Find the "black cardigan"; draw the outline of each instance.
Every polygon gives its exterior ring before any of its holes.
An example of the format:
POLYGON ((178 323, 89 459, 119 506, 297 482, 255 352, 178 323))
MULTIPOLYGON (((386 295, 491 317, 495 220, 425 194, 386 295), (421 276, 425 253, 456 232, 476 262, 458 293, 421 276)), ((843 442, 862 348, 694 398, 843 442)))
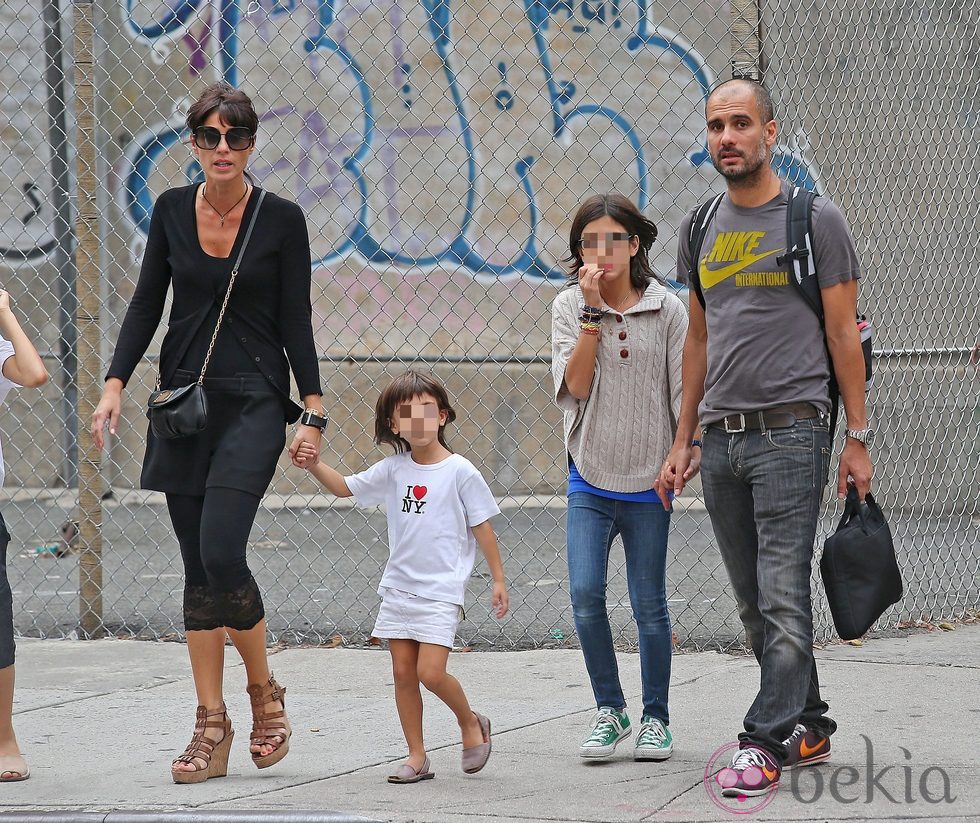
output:
MULTIPOLYGON (((164 386, 170 383, 178 367, 199 371, 230 277, 231 266, 236 258, 257 200, 256 190, 251 195, 229 258, 215 258, 203 252, 198 239, 194 202, 198 185, 165 190, 154 204, 139 280, 124 319, 107 377, 115 377, 127 383, 160 323, 169 286, 173 284, 173 299, 168 326, 160 354, 160 372, 164 386)), ((263 203, 241 265, 217 344, 237 338, 256 369, 288 398, 290 366, 301 396, 322 393, 312 330, 311 283, 311 255, 305 216, 298 205, 268 192, 263 203)))

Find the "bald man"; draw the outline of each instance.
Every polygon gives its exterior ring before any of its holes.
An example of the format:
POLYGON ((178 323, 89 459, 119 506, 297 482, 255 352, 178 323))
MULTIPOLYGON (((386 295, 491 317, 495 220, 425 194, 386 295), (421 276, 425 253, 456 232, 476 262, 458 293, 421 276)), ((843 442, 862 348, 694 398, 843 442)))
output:
POLYGON ((698 261, 692 261, 688 240, 693 213, 682 223, 678 251, 678 279, 688 283, 696 270, 705 306, 691 290, 689 327, 684 349, 682 408, 675 441, 656 483, 666 506, 668 489, 678 495, 698 468, 691 445, 702 430, 701 470, 705 501, 751 648, 761 667, 761 686, 745 717, 737 753, 718 777, 724 796, 759 796, 776 788, 782 769, 819 763, 830 757, 830 735, 837 729, 821 696, 814 657, 810 578, 817 519, 828 476, 831 447, 829 369, 834 368, 847 420, 847 438, 838 467, 838 495, 853 483, 863 499, 873 475, 868 446, 871 437, 865 405, 864 359, 855 319, 859 266, 847 224, 839 209, 825 197, 815 199, 811 247, 824 309, 824 326, 790 280, 790 270, 776 262, 786 250, 786 216, 789 188, 772 170, 771 159, 778 132, 771 96, 760 83, 739 78, 719 85, 706 102, 708 145, 712 162, 728 186, 707 230, 698 261))

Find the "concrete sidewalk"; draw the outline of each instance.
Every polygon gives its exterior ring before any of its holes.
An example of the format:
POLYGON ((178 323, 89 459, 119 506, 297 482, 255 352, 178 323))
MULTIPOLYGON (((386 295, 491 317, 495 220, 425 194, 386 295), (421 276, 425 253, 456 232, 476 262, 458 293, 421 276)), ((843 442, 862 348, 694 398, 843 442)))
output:
MULTIPOLYGON (((287 707, 295 730, 289 756, 279 765, 259 773, 247 759, 250 719, 242 666, 230 649, 226 675, 227 702, 237 732, 228 777, 192 786, 174 786, 168 763, 190 740, 194 702, 185 648, 180 644, 110 640, 94 642, 20 641, 15 724, 33 773, 30 781, 0 786, 0 807, 15 820, 32 811, 48 811, 52 820, 70 820, 77 811, 110 813, 89 818, 125 822, 128 811, 186 810, 185 820, 204 820, 220 810, 250 810, 252 821, 285 810, 334 810, 335 820, 432 821, 726 821, 748 813, 760 820, 980 820, 980 626, 958 626, 956 630, 869 641, 862 647, 832 646, 818 652, 824 692, 840 725, 830 763, 785 774, 779 792, 764 809, 756 798, 717 804, 706 788, 703 775, 712 755, 734 739, 759 678, 754 660, 708 652, 674 656, 670 710, 676 750, 667 763, 635 763, 627 742, 609 763, 586 763, 575 752, 592 715, 591 692, 578 650, 453 654, 449 662, 475 707, 493 720, 493 755, 485 772, 469 777, 460 772, 458 732, 447 709, 427 696, 426 735, 436 779, 412 786, 389 785, 384 778, 405 753, 393 701, 389 657, 384 650, 288 648, 272 656, 277 678, 288 687, 287 707)), ((640 719, 637 656, 621 655, 621 670, 634 720, 640 719)))

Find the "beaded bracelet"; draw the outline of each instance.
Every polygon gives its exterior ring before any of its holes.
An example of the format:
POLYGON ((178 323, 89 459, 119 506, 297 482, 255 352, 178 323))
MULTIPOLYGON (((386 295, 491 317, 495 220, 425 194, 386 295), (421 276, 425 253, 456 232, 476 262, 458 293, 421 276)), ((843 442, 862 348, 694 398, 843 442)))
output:
POLYGON ((583 307, 582 315, 583 319, 594 320, 599 320, 604 316, 604 312, 600 309, 587 305, 583 307))
POLYGON ((600 334, 601 327, 599 323, 582 321, 580 326, 582 333, 597 336, 600 334))

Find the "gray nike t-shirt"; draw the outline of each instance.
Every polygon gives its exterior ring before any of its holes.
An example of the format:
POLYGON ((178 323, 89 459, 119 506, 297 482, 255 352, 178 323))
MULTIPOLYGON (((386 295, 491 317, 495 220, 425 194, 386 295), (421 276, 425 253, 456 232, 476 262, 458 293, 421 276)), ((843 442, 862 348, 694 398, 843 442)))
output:
MULTIPOLYGON (((708 333, 705 395, 698 412, 702 423, 712 423, 731 413, 755 411, 790 403, 809 402, 826 412, 831 407, 828 392, 829 366, 819 320, 789 279, 789 268, 777 266, 776 258, 785 252, 788 184, 784 183, 779 197, 757 208, 740 208, 725 195, 704 237, 698 269, 706 304, 705 314, 708 333)), ((824 289, 859 277, 859 266, 846 220, 838 207, 825 197, 815 199, 813 218, 813 249, 820 286, 824 289)), ((679 232, 677 280, 687 284, 690 256, 687 240, 693 212, 683 222, 679 232)))

